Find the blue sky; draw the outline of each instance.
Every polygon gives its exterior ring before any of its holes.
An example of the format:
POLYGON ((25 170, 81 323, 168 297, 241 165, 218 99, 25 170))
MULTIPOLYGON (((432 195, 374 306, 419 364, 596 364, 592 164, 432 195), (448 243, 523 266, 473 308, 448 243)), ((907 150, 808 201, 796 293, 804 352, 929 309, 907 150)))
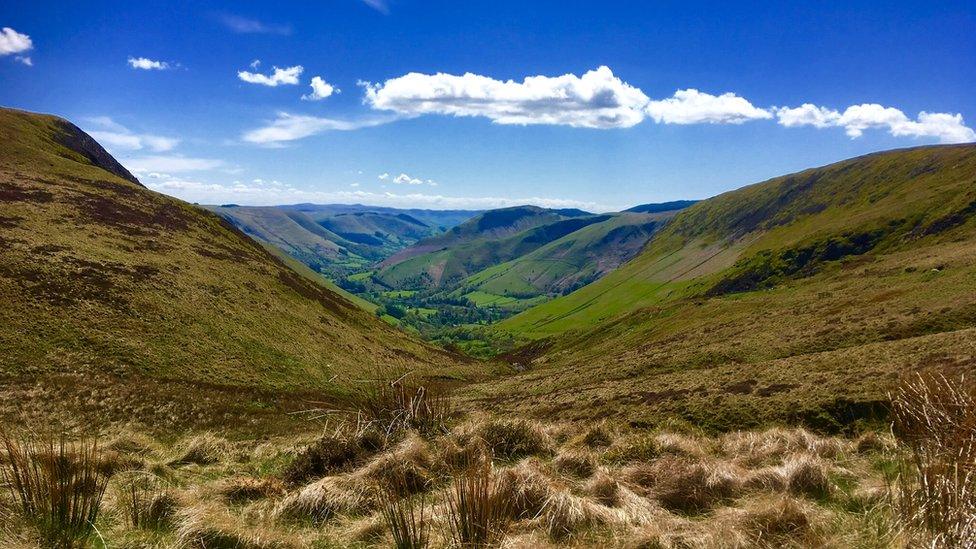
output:
POLYGON ((399 206, 485 208, 527 202, 605 210, 658 201, 706 197, 781 174, 877 150, 976 139, 976 6, 971 2, 858 3, 602 2, 474 2, 399 0, 331 0, 319 2, 5 2, 0 8, 0 99, 1 105, 63 115, 93 134, 150 187, 188 200, 206 203, 275 204, 301 202, 356 202, 399 206))

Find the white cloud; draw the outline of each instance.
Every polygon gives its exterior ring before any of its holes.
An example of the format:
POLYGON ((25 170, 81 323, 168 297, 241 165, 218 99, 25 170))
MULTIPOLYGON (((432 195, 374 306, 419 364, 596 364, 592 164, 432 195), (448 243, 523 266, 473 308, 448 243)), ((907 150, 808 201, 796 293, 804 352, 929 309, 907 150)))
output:
POLYGON ((470 73, 459 76, 442 73, 432 74, 410 73, 379 84, 363 83, 366 90, 365 102, 375 109, 391 111, 407 116, 434 114, 487 118, 498 124, 550 124, 592 128, 617 128, 634 126, 644 119, 643 109, 649 99, 641 90, 618 79, 607 66, 602 66, 578 76, 571 74, 554 77, 541 76, 525 77, 522 82, 498 80, 470 73))
POLYGON ((423 181, 419 179, 411 177, 404 173, 401 173, 393 179, 393 183, 397 184, 418 185, 422 185, 423 181))
POLYGON ((721 124, 740 124, 747 121, 772 118, 772 114, 765 109, 757 108, 744 98, 730 92, 717 96, 691 89, 677 90, 672 97, 648 102, 645 108, 646 113, 657 123, 676 124, 698 124, 702 123, 721 124))
POLYGON ((389 8, 386 0, 362 0, 366 5, 381 13, 385 15, 389 13, 389 8))
POLYGON ((861 104, 848 107, 842 112, 807 103, 795 108, 780 107, 775 110, 780 125, 791 127, 810 125, 818 128, 835 127, 843 127, 847 135, 853 138, 861 137, 866 129, 885 129, 894 137, 936 138, 942 143, 959 143, 976 141, 976 131, 966 126, 961 114, 920 112, 916 119, 912 120, 899 109, 878 104, 861 104))
POLYGON ((291 27, 287 25, 282 25, 268 24, 255 19, 251 19, 231 14, 221 14, 217 16, 221 23, 234 32, 244 34, 268 34, 287 35, 291 34, 291 27))
POLYGON ((304 69, 301 65, 285 68, 273 67, 273 71, 270 76, 258 73, 243 71, 238 71, 238 78, 243 81, 248 83, 257 84, 273 87, 280 85, 295 85, 299 84, 299 78, 304 69))
POLYGON ((356 182, 352 183, 350 183, 350 187, 356 188, 360 186, 360 183, 356 182))
POLYGON ((313 91, 309 94, 301 96, 303 100, 309 100, 314 101, 324 99, 329 97, 335 93, 340 93, 340 90, 328 83, 322 78, 320 76, 316 76, 311 79, 310 86, 313 91))
POLYGON ((280 112, 275 120, 263 127, 248 131, 243 134, 242 139, 247 142, 270 146, 280 145, 284 142, 300 139, 327 131, 346 131, 385 124, 396 120, 396 118, 384 117, 348 121, 300 115, 293 115, 286 112, 280 112))
POLYGON ((252 69, 256 69, 260 66, 261 62, 260 59, 254 59, 249 65, 252 69))
POLYGON ((0 31, 0 56, 25 52, 33 49, 33 43, 31 39, 28 35, 20 33, 9 27, 3 27, 0 31))
POLYGON ((208 183, 193 179, 170 176, 166 178, 146 179, 146 184, 151 189, 189 201, 207 204, 231 203, 253 205, 273 205, 303 203, 359 203, 380 206, 403 207, 416 207, 438 209, 486 209, 530 204, 554 208, 579 208, 591 211, 612 211, 616 208, 595 203, 574 200, 540 197, 508 198, 487 196, 465 197, 445 196, 440 194, 375 192, 358 190, 315 191, 298 188, 292 185, 263 181, 259 183, 245 183, 240 181, 224 184, 208 183))
MULTIPOLYGON (((437 186, 436 182, 430 179, 423 179, 412 177, 404 173, 401 173, 392 179, 393 184, 412 185, 422 185, 426 184, 430 186, 437 186)), ((388 174, 382 174, 379 179, 387 179, 388 174)))
POLYGON ((150 134, 143 134, 135 133, 107 116, 87 118, 88 133, 97 141, 110 150, 116 150, 133 151, 147 149, 156 152, 165 152, 173 149, 180 143, 180 139, 150 134))
POLYGON ((795 127, 807 125, 813 126, 817 128, 824 128, 836 125, 840 117, 840 113, 835 110, 816 106, 809 103, 805 103, 799 107, 793 108, 788 108, 784 107, 775 109, 776 115, 780 124, 786 127, 795 127))
POLYGON ((149 155, 122 160, 123 165, 131 171, 138 174, 154 172, 159 174, 180 173, 211 170, 224 167, 225 163, 218 159, 185 157, 180 155, 149 155))
POLYGON ((378 179, 383 180, 388 180, 390 176, 389 173, 384 172, 378 176, 378 179))
POLYGON ((144 57, 140 57, 136 58, 131 56, 127 59, 127 63, 134 69, 149 70, 165 70, 170 68, 169 62, 154 60, 144 57))
POLYGON ((33 62, 31 57, 29 56, 21 56, 17 55, 19 56, 15 56, 15 60, 29 67, 33 67, 33 62))

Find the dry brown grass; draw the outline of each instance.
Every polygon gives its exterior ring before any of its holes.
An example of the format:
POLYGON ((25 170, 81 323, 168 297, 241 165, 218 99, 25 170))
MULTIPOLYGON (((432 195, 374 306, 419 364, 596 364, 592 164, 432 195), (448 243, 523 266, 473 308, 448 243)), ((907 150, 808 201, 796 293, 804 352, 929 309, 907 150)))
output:
POLYGON ((274 514, 281 518, 297 520, 308 520, 316 524, 321 524, 339 513, 359 514, 374 510, 377 504, 377 487, 363 480, 361 476, 329 476, 314 482, 288 495, 279 502, 275 508, 274 514))
POLYGON ((426 549, 430 544, 430 510, 426 496, 422 494, 417 497, 404 497, 399 494, 409 491, 404 487, 385 491, 381 508, 382 515, 393 541, 393 546, 397 549, 426 549))
POLYGON ((40 438, 27 435, 16 437, 0 429, 0 439, 5 453, 0 472, 21 517, 35 529, 43 546, 61 548, 84 547, 95 531, 94 525, 99 513, 102 500, 108 485, 109 475, 103 466, 97 440, 68 441, 65 436, 40 438))
POLYGON ((557 454, 552 463, 553 469, 560 473, 585 479, 590 477, 595 471, 598 464, 596 458, 591 451, 580 449, 568 449, 557 454))
POLYGON ((162 479, 151 474, 143 472, 134 472, 124 474, 116 481, 116 506, 119 507, 127 523, 135 528, 152 529, 156 530, 169 526, 177 507, 177 503, 171 492, 167 483, 162 479))
POLYGON ((204 433, 192 437, 184 443, 179 455, 168 463, 173 466, 190 464, 203 465, 209 465, 225 459, 232 453, 232 447, 226 440, 211 433, 204 433))
POLYGON ((401 374, 393 379, 387 379, 389 372, 378 370, 373 373, 373 378, 362 384, 356 398, 356 404, 359 410, 370 419, 379 423, 390 433, 400 430, 415 430, 425 435, 433 435, 447 433, 449 422, 455 414, 452 402, 446 392, 441 388, 433 385, 411 384, 408 379, 410 372, 392 372, 401 374))
POLYGON ((509 501, 499 489, 499 484, 489 460, 482 460, 481 463, 475 464, 462 473, 454 477, 448 497, 448 515, 452 540, 460 547, 487 547, 497 542, 504 533, 511 516, 509 501))
POLYGON ((480 438, 491 452, 495 459, 512 460, 533 455, 546 455, 552 452, 552 442, 540 425, 530 421, 519 419, 514 420, 495 418, 485 418, 475 424, 472 434, 480 438))
POLYGON ((891 488, 892 503, 906 533, 919 544, 934 547, 976 547, 976 387, 963 377, 950 379, 941 375, 918 374, 905 380, 892 397, 895 436, 908 448, 907 456, 891 488))
POLYGON ((273 477, 261 477, 237 476, 225 480, 220 483, 217 490, 219 494, 230 502, 237 503, 278 497, 284 493, 284 486, 281 480, 273 477))
POLYGON ((356 424, 341 423, 298 452, 294 459, 282 473, 283 480, 292 485, 298 485, 308 480, 347 469, 386 447, 390 439, 389 435, 374 423, 369 421, 362 421, 357 418, 356 424))

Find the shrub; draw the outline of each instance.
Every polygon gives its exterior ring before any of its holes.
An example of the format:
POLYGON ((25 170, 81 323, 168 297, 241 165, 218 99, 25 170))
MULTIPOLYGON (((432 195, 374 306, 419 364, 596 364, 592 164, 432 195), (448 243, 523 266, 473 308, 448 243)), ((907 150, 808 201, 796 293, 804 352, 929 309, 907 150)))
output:
POLYGON ((94 531, 94 526, 109 479, 102 466, 97 441, 88 439, 69 443, 65 436, 38 439, 27 436, 16 438, 0 430, 0 438, 6 451, 6 467, 0 467, 4 482, 9 488, 25 520, 37 529, 42 544, 49 547, 68 548, 84 546, 94 531))
POLYGON ((498 489, 498 483, 493 473, 490 460, 483 460, 452 479, 452 488, 448 495, 448 517, 453 540, 459 547, 486 547, 495 543, 503 534, 510 516, 508 501, 498 489))

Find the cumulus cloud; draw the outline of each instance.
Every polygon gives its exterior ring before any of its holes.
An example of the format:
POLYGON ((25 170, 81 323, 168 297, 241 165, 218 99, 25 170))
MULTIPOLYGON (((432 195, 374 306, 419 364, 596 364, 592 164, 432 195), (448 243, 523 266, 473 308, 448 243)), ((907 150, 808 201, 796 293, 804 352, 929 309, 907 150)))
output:
POLYGON ((130 56, 126 62, 134 69, 149 70, 165 70, 171 67, 168 62, 154 60, 144 57, 135 58, 130 56))
POLYGON ((806 103, 794 108, 783 107, 775 109, 778 122, 785 127, 812 126, 817 128, 842 127, 850 138, 857 138, 862 136, 865 130, 874 129, 886 130, 894 137, 935 138, 941 143, 959 143, 976 141, 976 132, 965 125, 961 114, 920 112, 914 121, 898 109, 877 104, 862 104, 849 106, 843 112, 806 103))
POLYGON ((388 180, 391 174, 383 172, 385 173, 383 173, 378 175, 378 179, 383 180, 388 180))
POLYGON ((767 110, 756 107, 744 98, 730 92, 716 96, 693 89, 677 90, 672 97, 661 100, 648 101, 644 111, 657 123, 676 124, 698 124, 702 123, 721 124, 740 124, 748 121, 772 118, 772 114, 767 110))
POLYGON ((246 34, 268 34, 287 35, 291 34, 291 27, 287 25, 268 24, 258 20, 231 14, 219 14, 218 19, 223 25, 235 33, 246 34))
POLYGON ((304 69, 301 65, 283 68, 274 66, 271 76, 243 70, 238 72, 238 78, 244 82, 272 87, 276 87, 279 85, 295 85, 299 84, 299 78, 304 69))
POLYGON ((0 56, 21 53, 31 50, 33 47, 33 43, 31 39, 28 35, 20 33, 9 27, 3 27, 0 31, 0 56))
POLYGON ((207 204, 231 203, 253 205, 272 205, 294 203, 356 203, 396 207, 416 207, 438 209, 486 209, 530 204, 553 208, 578 208, 590 211, 611 211, 615 209, 602 204, 566 199, 539 197, 508 198, 488 196, 463 197, 435 194, 411 193, 374 192, 359 190, 314 191, 275 181, 215 183, 210 183, 190 178, 169 175, 161 178, 146 179, 146 184, 151 189, 189 201, 207 204))
POLYGON ((310 86, 313 91, 309 94, 301 96, 303 100, 315 101, 324 99, 329 97, 335 93, 340 93, 340 90, 328 83, 322 78, 320 76, 316 76, 311 79, 310 86))
POLYGON ((397 184, 416 185, 422 185, 423 181, 419 179, 411 177, 404 173, 401 173, 393 179, 393 183, 397 184))
POLYGON ((145 133, 135 133, 108 117, 102 117, 94 117, 86 119, 89 134, 109 150, 135 151, 146 149, 156 152, 163 152, 171 150, 181 142, 178 138, 167 137, 145 133))
POLYGON ((635 126, 644 119, 643 109, 649 99, 641 90, 622 81, 605 65, 579 76, 568 74, 554 77, 540 76, 525 77, 520 83, 513 80, 503 81, 470 73, 464 75, 411 73, 388 80, 381 84, 363 83, 366 91, 365 102, 374 109, 390 111, 407 116, 437 114, 470 117, 485 117, 499 124, 551 124, 593 128, 618 128, 635 126))
POLYGON ((396 118, 388 117, 378 117, 355 120, 343 120, 301 115, 295 115, 285 112, 280 112, 275 119, 266 126, 245 132, 242 137, 244 141, 261 145, 272 146, 280 145, 285 142, 301 139, 327 131, 346 131, 376 126, 392 122, 396 118))

